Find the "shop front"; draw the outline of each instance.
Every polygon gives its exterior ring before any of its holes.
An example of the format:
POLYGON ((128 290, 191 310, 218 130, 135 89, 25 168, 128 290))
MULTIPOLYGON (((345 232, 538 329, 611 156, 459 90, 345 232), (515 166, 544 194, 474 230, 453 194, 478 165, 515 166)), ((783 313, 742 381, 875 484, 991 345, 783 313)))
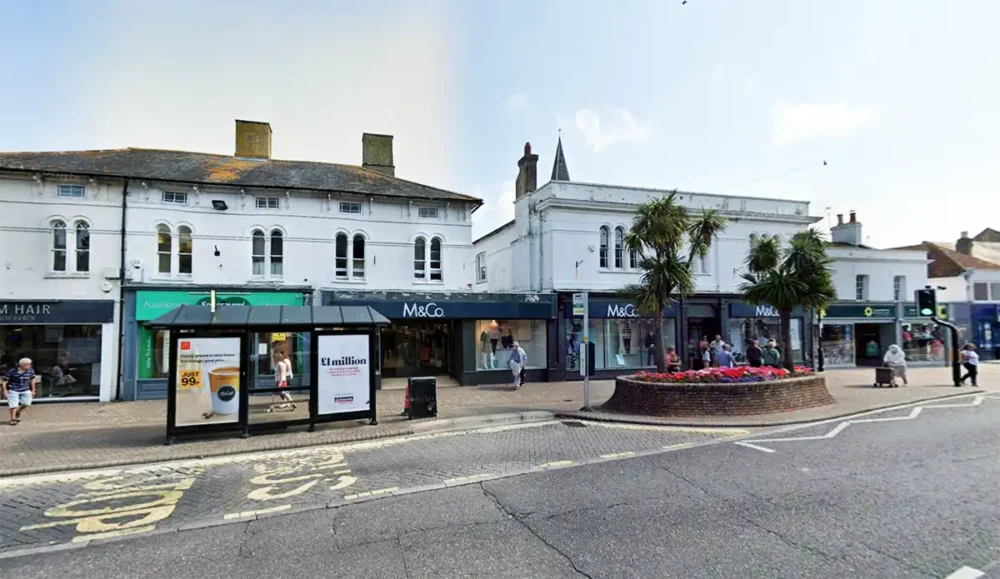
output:
POLYGON ((0 304, 0 372, 5 373, 16 366, 21 358, 31 358, 35 371, 41 378, 36 397, 36 401, 111 400, 116 375, 115 352, 117 344, 117 334, 114 323, 115 302, 111 300, 2 300, 0 304))
MULTIPOLYGON (((948 330, 927 317, 919 317, 915 304, 867 303, 852 303, 848 304, 832 304, 826 308, 821 321, 822 348, 825 367, 880 366, 889 345, 898 344, 905 352, 909 363, 915 365, 939 365, 947 362, 950 339, 948 330)), ((941 305, 938 316, 947 316, 947 307, 941 305)))
MULTIPOLYGON (((589 340, 595 344, 595 370, 598 378, 608 378, 638 370, 655 368, 655 335, 656 321, 639 313, 635 305, 619 297, 592 295, 588 297, 589 340)), ((550 363, 559 371, 553 374, 552 380, 569 380, 580 379, 580 352, 583 336, 583 317, 573 313, 572 294, 561 294, 558 342, 550 363)), ((665 310, 662 331, 664 348, 677 345, 677 310, 672 306, 665 310)))
POLYGON ((418 294, 398 292, 345 292, 323 291, 323 305, 368 305, 389 319, 391 324, 381 330, 380 369, 382 379, 405 378, 420 376, 451 376, 463 385, 494 384, 510 383, 512 378, 508 365, 515 340, 527 355, 526 380, 530 382, 548 381, 548 345, 555 326, 553 298, 548 295, 454 293, 444 294, 418 294))
POLYGON ((976 345, 982 360, 995 360, 1000 359, 1000 304, 974 304, 970 305, 971 337, 970 341, 976 345))
MULTIPOLYGON (((780 346, 781 336, 780 315, 777 309, 770 305, 753 305, 742 302, 730 302, 729 307, 728 331, 724 338, 730 345, 738 363, 744 363, 746 348, 752 339, 762 345, 773 338, 780 346)), ((790 324, 790 346, 794 363, 801 364, 805 361, 804 341, 806 316, 802 308, 796 308, 792 313, 790 324)))
MULTIPOLYGON (((126 322, 123 355, 125 361, 123 399, 130 400, 165 398, 167 394, 170 353, 170 334, 168 329, 147 327, 149 322, 183 305, 210 306, 210 289, 165 290, 132 290, 126 297, 126 322)), ((268 386, 274 381, 274 369, 278 361, 287 358, 293 363, 293 373, 304 380, 308 371, 307 353, 309 349, 308 339, 295 333, 273 333, 259 332, 254 334, 256 343, 251 369, 255 377, 249 389, 268 386)), ((216 292, 217 307, 233 305, 252 306, 300 306, 309 304, 312 291, 255 291, 221 290, 216 292)))

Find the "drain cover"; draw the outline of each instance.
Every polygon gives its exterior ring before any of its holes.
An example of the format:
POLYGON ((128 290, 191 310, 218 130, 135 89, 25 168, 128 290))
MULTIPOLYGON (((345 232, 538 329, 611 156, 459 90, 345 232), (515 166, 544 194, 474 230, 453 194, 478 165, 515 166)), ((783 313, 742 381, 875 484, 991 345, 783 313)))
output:
POLYGON ((587 425, 581 422, 577 421, 563 421, 563 424, 569 427, 582 428, 586 427, 587 425))

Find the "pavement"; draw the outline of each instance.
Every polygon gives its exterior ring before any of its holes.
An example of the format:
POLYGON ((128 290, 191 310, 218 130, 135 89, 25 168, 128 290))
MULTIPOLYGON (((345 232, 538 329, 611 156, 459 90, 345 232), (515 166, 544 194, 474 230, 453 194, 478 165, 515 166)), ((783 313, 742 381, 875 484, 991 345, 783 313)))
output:
POLYGON ((521 424, 470 432, 357 443, 353 448, 303 449, 300 456, 235 462, 236 457, 96 473, 64 473, 0 481, 1 567, 6 575, 28 579, 47 577, 77 578, 160 577, 167 568, 173 578, 218 577, 272 578, 295 577, 658 577, 690 579, 728 577, 1000 579, 1000 494, 996 485, 1000 477, 1000 393, 966 391, 964 396, 816 424, 757 429, 745 434, 698 429, 589 422, 521 424))
MULTIPOLYGON (((867 410, 957 394, 970 389, 951 387, 949 368, 910 368, 910 386, 893 389, 871 388, 873 369, 836 370, 825 372, 828 388, 837 402, 822 408, 753 416, 662 419, 602 412, 578 414, 583 405, 582 382, 530 383, 517 392, 504 386, 439 388, 439 419, 411 421, 399 416, 403 406, 403 390, 381 390, 377 398, 379 425, 370 427, 365 420, 319 425, 315 433, 306 432, 303 427, 241 439, 231 435, 181 440, 176 444, 165 447, 165 400, 121 403, 51 403, 34 405, 25 415, 25 420, 16 427, 0 424, 0 435, 4 442, 0 451, 0 477, 78 469, 85 469, 346 443, 497 424, 507 424, 547 419, 554 415, 607 421, 638 422, 662 425, 750 428, 840 417, 867 410)), ((612 379, 591 383, 591 405, 598 408, 615 390, 612 379)), ((1000 389, 1000 365, 983 365, 979 382, 987 389, 1000 389)), ((276 414, 265 414, 261 417, 273 418, 276 414)))

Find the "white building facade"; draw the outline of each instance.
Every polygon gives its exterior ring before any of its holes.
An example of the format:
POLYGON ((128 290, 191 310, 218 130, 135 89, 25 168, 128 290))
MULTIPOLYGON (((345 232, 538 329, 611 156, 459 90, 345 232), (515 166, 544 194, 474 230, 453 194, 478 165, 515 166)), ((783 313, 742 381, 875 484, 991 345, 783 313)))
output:
POLYGON ((113 397, 118 375, 119 320, 123 181, 82 175, 0 170, 0 296, 0 371, 5 373, 25 357, 32 359, 41 379, 36 398, 40 400, 109 400, 113 397))
MULTIPOLYGON (((53 396, 79 395, 102 400, 165 397, 169 355, 169 333, 146 328, 147 323, 179 306, 205 303, 213 289, 223 304, 302 305, 366 301, 381 310, 402 310, 403 298, 421 294, 425 304, 472 289, 471 214, 482 203, 475 198, 395 178, 391 136, 364 134, 361 166, 271 160, 271 128, 265 123, 237 121, 235 156, 141 149, 55 153, 0 153, 0 241, 5 249, 1 313, 4 361, 24 355, 34 358, 45 382, 59 382, 59 360, 65 360, 79 386, 86 361, 94 386, 53 389, 53 396), (14 334, 27 320, 14 314, 37 306, 42 299, 78 310, 110 305, 113 316, 94 326, 65 328, 59 342, 53 324, 65 322, 65 317, 36 318, 40 328, 30 342, 14 334), (85 361, 82 351, 80 331, 90 337, 85 361)), ((403 375, 418 373, 420 361, 432 365, 450 349, 443 344, 425 360, 416 357, 428 334, 452 333, 441 325, 430 328, 392 328, 387 343, 407 342, 405 353, 396 347, 382 363, 403 375)), ((260 335, 260 354, 254 362, 259 381, 270 381, 273 352, 287 352, 303 371, 307 368, 308 336, 260 335)))
MULTIPOLYGON (((549 380, 578 378, 579 350, 583 333, 582 318, 572 311, 572 294, 587 291, 590 305, 588 338, 595 343, 597 374, 607 376, 655 365, 651 352, 655 321, 643 318, 620 292, 641 277, 635 258, 624 247, 623 241, 639 204, 668 195, 670 191, 570 181, 561 142, 557 149, 551 181, 535 189, 537 156, 527 147, 519 163, 514 221, 475 241, 476 287, 479 291, 529 293, 555 296, 557 311, 543 346, 528 342, 537 355, 547 351, 549 380)), ((677 201, 695 214, 711 208, 727 219, 727 228, 714 242, 707 257, 696 262, 697 293, 678 302, 668 310, 662 331, 666 345, 675 347, 684 359, 696 340, 721 334, 740 356, 748 340, 772 337, 778 334, 777 312, 772 307, 746 305, 738 294, 741 273, 751 242, 764 235, 786 241, 820 219, 809 215, 808 202, 718 195, 677 191, 677 201)), ((808 342, 811 326, 807 313, 798 311, 793 322, 793 352, 799 362, 809 361, 808 342)))

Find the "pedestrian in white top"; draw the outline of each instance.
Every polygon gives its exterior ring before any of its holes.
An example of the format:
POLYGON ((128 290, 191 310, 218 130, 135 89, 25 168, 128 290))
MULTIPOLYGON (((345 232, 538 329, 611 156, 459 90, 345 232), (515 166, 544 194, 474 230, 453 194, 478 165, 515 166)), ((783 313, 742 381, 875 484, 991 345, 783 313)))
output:
POLYGON ((894 375, 893 382, 895 386, 895 378, 898 377, 902 379, 904 385, 908 385, 906 370, 907 369, 905 352, 900 349, 898 345, 892 344, 885 354, 883 360, 885 365, 893 370, 894 375))
POLYGON ((967 372, 960 380, 960 384, 964 384, 966 379, 970 379, 973 387, 977 387, 978 368, 979 362, 979 357, 974 344, 968 343, 964 347, 961 353, 962 360, 967 372))
POLYGON ((276 408, 283 409, 291 408, 293 410, 297 407, 290 393, 284 390, 288 388, 293 377, 291 361, 285 353, 281 352, 277 352, 274 357, 275 363, 275 379, 277 388, 283 389, 277 393, 282 403, 274 407, 274 398, 275 394, 272 394, 272 405, 268 410, 269 413, 276 408))
POLYGON ((515 341, 512 345, 511 353, 508 364, 513 376, 514 389, 516 390, 521 387, 521 372, 526 362, 526 352, 520 347, 519 342, 515 341))

